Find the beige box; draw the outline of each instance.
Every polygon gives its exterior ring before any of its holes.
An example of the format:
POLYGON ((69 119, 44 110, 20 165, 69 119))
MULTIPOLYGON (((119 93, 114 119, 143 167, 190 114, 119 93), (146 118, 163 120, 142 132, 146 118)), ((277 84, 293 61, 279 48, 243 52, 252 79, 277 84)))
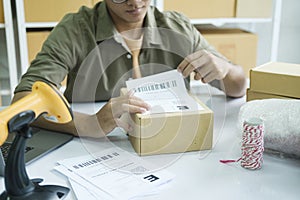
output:
MULTIPOLYGON (((2 96, 0 94, 0 106, 2 106, 2 96)), ((1 87, 1 83, 0 86, 0 91, 2 88, 1 87)))
POLYGON ((28 58, 30 63, 36 56, 38 52, 40 52, 41 49, 44 42, 47 38, 50 33, 50 31, 32 31, 25 34, 27 34, 27 38, 28 54, 28 58))
POLYGON ((3 0, 0 0, 0 23, 4 23, 4 13, 3 4, 3 0))
POLYGON ((149 155, 171 153, 178 153, 192 151, 206 150, 212 148, 213 134, 213 112, 205 105, 201 102, 197 100, 198 102, 204 109, 199 111, 180 113, 166 113, 145 115, 137 114, 133 115, 133 120, 135 124, 133 131, 129 135, 129 139, 133 147, 140 156, 149 155))
POLYGON ((93 0, 93 5, 97 4, 99 2, 103 0, 93 0))
POLYGON ((276 99, 293 99, 290 97, 283 96, 272 94, 266 93, 254 91, 252 89, 248 88, 247 90, 246 97, 246 101, 258 100, 265 99, 275 98, 276 99))
MULTIPOLYGON (((51 31, 31 31, 26 33, 27 35, 28 56, 28 58, 29 62, 33 62, 32 61, 41 50, 43 44, 49 35, 51 31)), ((67 85, 66 84, 66 77, 62 83, 63 86, 67 85)))
POLYGON ((230 18, 235 16, 235 0, 190 0, 186 1, 178 0, 164 0, 164 6, 163 10, 168 11, 177 11, 183 13, 188 17, 193 19, 206 18, 230 18))
POLYGON ((273 1, 274 0, 236 0, 236 17, 245 18, 268 18, 272 17, 273 1))
POLYGON ((93 5, 93 0, 51 0, 47 1, 35 0, 25 0, 24 3, 25 21, 28 22, 56 22, 60 21, 65 14, 72 12, 77 12, 81 6, 86 5, 84 6, 92 7, 93 5))
POLYGON ((289 97, 294 98, 300 98, 300 65, 296 64, 277 62, 270 62, 250 70, 250 86, 251 90, 264 93, 277 95, 289 97))
POLYGON ((256 66, 257 50, 257 46, 258 38, 255 34, 245 31, 238 29, 202 29, 198 28, 199 31, 210 44, 215 47, 216 50, 222 54, 228 59, 234 63, 243 67, 246 76, 249 77, 249 70, 256 66))

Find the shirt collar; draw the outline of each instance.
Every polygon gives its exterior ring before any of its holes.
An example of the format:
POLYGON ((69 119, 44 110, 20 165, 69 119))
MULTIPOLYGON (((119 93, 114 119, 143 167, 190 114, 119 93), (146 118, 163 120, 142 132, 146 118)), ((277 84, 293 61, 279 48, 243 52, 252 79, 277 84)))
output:
POLYGON ((96 34, 96 40, 98 43, 102 41, 113 37, 117 32, 115 28, 112 20, 108 12, 105 1, 104 1, 100 3, 100 5, 97 10, 98 16, 96 34))
POLYGON ((158 45, 162 44, 162 40, 160 35, 159 32, 158 27, 156 21, 156 19, 154 15, 154 11, 155 7, 150 6, 148 9, 147 14, 145 20, 145 26, 147 29, 145 30, 147 30, 145 35, 147 38, 146 37, 146 42, 148 45, 153 44, 158 45))

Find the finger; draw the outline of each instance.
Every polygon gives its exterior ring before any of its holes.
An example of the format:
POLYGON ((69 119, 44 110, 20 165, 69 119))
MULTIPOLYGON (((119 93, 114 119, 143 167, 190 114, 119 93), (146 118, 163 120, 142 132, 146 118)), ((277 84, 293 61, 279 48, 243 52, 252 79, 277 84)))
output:
POLYGON ((188 56, 184 59, 178 67, 178 71, 179 71, 184 75, 182 76, 186 77, 192 73, 194 71, 196 72, 198 68, 201 68, 207 61, 207 59, 205 59, 207 54, 205 50, 200 50, 188 56))
POLYGON ((196 58, 202 55, 202 53, 200 51, 198 52, 196 52, 189 55, 184 58, 182 62, 178 65, 177 70, 182 73, 186 70, 187 67, 189 67, 191 62, 193 62, 193 60, 198 59, 196 58))
POLYGON ((117 126, 124 129, 125 132, 132 132, 133 129, 131 125, 122 120, 117 118, 118 119, 115 119, 117 126))
POLYGON ((196 80, 201 80, 202 78, 201 74, 197 72, 196 71, 194 78, 196 80))
POLYGON ((124 114, 125 112, 132 113, 143 113, 147 112, 147 109, 143 107, 133 105, 127 104, 123 104, 122 106, 122 110, 124 114))
POLYGON ((194 71, 198 74, 200 74, 202 78, 204 77, 212 71, 214 69, 204 60, 200 61, 198 61, 198 66, 200 67, 197 67, 194 71))
POLYGON ((140 107, 145 109, 148 110, 152 107, 147 103, 144 101, 140 99, 129 99, 128 104, 134 106, 140 107))
POLYGON ((210 73, 208 74, 204 77, 202 79, 203 84, 204 83, 208 83, 216 79, 216 74, 214 73, 210 73))
POLYGON ((184 58, 182 62, 179 64, 177 68, 178 72, 182 73, 188 64, 190 63, 187 58, 184 58))

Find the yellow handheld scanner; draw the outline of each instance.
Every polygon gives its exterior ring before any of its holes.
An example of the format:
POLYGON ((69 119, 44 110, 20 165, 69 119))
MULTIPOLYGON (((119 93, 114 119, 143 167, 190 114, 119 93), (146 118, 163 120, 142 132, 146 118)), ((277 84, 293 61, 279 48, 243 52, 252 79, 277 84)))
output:
POLYGON ((36 117, 40 116, 40 115, 45 113, 47 117, 55 117, 55 122, 60 123, 66 123, 71 121, 73 116, 69 104, 61 93, 53 86, 47 84, 43 82, 38 81, 33 84, 31 93, 23 98, 12 104, 8 107, 0 112, 0 145, 6 141, 8 134, 8 127, 7 125, 10 119, 19 113, 28 110, 32 110, 35 114, 36 117))

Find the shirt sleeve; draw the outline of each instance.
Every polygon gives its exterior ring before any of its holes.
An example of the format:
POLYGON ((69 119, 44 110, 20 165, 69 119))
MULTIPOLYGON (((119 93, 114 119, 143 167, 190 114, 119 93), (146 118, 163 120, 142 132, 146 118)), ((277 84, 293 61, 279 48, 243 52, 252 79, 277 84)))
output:
POLYGON ((31 91, 31 88, 34 82, 39 81, 43 81, 54 85, 59 88, 61 87, 61 83, 64 79, 70 70, 72 68, 78 64, 78 60, 81 54, 80 51, 84 51, 82 44, 84 43, 83 40, 79 21, 77 20, 75 15, 70 14, 65 16, 59 24, 52 30, 50 34, 46 40, 43 44, 42 48, 35 58, 31 63, 27 71, 21 78, 20 82, 15 89, 15 93, 23 91, 31 91))

